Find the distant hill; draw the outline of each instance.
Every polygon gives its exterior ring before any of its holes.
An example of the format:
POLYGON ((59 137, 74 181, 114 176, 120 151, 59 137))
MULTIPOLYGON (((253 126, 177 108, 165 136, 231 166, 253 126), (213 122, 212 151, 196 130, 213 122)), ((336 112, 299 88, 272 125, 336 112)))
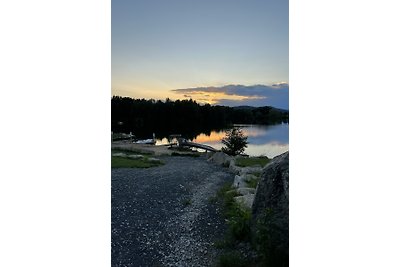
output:
POLYGON ((257 107, 247 106, 237 106, 231 108, 232 112, 231 111, 232 121, 237 123, 250 124, 271 124, 283 122, 288 122, 289 116, 289 111, 287 110, 276 108, 269 106, 257 107))
POLYGON ((236 107, 231 107, 235 110, 252 110, 256 108, 257 107, 249 106, 234 106, 236 107))
POLYGON ((235 107, 231 107, 235 110, 249 110, 251 111, 258 108, 271 108, 271 111, 284 112, 289 112, 288 110, 277 108, 269 106, 258 107, 248 106, 237 106, 235 107))

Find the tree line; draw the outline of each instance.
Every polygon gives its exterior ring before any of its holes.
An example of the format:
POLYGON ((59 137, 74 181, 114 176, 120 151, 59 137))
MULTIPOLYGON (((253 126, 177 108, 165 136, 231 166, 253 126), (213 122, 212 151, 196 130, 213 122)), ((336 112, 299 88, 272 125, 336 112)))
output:
POLYGON ((138 137, 149 137, 155 132, 158 137, 166 137, 172 133, 181 134, 185 137, 190 139, 201 133, 209 133, 213 130, 220 130, 228 127, 234 124, 274 124, 284 122, 288 122, 288 111, 276 109, 268 106, 262 107, 241 107, 213 106, 209 104, 201 105, 192 99, 188 100, 181 100, 171 101, 168 97, 165 101, 150 99, 134 99, 129 97, 113 96, 111 102, 111 127, 113 132, 133 133, 138 137))

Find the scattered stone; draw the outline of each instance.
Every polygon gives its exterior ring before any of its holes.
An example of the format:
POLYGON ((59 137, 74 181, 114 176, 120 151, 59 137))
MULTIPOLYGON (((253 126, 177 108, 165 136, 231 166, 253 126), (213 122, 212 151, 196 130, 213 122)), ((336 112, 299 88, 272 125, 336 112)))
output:
POLYGON ((256 190, 257 189, 251 188, 239 188, 235 190, 241 195, 255 194, 256 190))
POLYGON ((141 159, 145 157, 142 155, 128 155, 127 157, 134 159, 141 159))
POLYGON ((148 161, 151 162, 158 162, 156 163, 160 162, 160 159, 154 158, 148 158, 148 161))
POLYGON ((247 182, 251 182, 249 181, 254 180, 258 179, 258 177, 252 174, 246 174, 244 175, 245 177, 245 181, 247 182))
POLYGON ((121 152, 117 152, 119 153, 112 153, 112 156, 126 157, 126 154, 121 152))
POLYGON ((247 186, 246 177, 244 176, 239 175, 235 175, 234 181, 232 186, 236 188, 248 187, 247 186))

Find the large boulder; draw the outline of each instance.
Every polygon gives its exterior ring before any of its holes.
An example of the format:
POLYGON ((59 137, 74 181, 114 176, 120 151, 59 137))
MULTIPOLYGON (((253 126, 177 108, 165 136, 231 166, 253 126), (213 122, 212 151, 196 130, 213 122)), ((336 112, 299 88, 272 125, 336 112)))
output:
POLYGON ((252 207, 252 230, 253 238, 255 239, 260 251, 265 254, 269 265, 274 266, 277 264, 280 266, 288 266, 289 238, 289 151, 274 158, 263 169, 257 189, 252 207))
POLYGON ((240 174, 241 171, 241 167, 236 166, 235 164, 235 160, 236 159, 232 158, 229 164, 229 169, 232 173, 236 174, 240 174))
POLYGON ((213 162, 219 165, 226 166, 224 167, 229 167, 232 157, 222 152, 215 152, 208 160, 208 161, 213 162))
POLYGON ((232 186, 236 188, 248 187, 247 186, 246 178, 245 176, 235 175, 233 184, 232 186))

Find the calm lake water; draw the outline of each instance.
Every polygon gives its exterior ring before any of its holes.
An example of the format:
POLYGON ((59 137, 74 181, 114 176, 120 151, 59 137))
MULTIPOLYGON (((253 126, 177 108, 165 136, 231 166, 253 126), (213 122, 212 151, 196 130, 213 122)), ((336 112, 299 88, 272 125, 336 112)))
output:
MULTIPOLYGON (((278 125, 234 125, 242 127, 244 133, 248 138, 248 146, 244 153, 245 153, 251 156, 265 156, 272 158, 289 150, 289 124, 280 124, 278 125)), ((221 149, 223 145, 221 141, 224 136, 225 138, 225 131, 212 131, 210 135, 200 134, 194 139, 191 141, 209 145, 217 149, 221 149)), ((165 138, 161 140, 158 138, 156 145, 167 144, 168 140, 165 138)))

